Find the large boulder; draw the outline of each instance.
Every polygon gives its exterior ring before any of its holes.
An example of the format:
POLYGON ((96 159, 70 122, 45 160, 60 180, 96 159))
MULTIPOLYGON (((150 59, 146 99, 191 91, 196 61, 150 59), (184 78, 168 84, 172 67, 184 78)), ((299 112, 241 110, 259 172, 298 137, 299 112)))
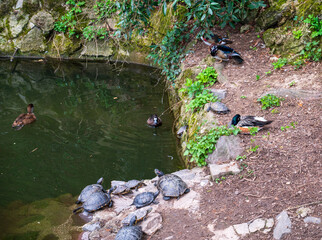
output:
POLYGON ((54 29, 54 20, 51 14, 45 11, 42 10, 36 14, 31 18, 30 22, 32 23, 39 28, 46 34, 47 34, 52 30, 54 29))
POLYGON ((37 52, 35 53, 44 52, 46 48, 45 42, 45 38, 42 33, 42 32, 39 28, 35 27, 36 28, 31 29, 24 38, 21 45, 21 52, 24 53, 32 53, 37 52))
POLYGON ((9 24, 8 25, 11 35, 12 38, 16 38, 17 37, 22 33, 24 29, 27 25, 29 20, 29 16, 30 15, 21 13, 22 14, 12 14, 10 15, 8 20, 9 24))

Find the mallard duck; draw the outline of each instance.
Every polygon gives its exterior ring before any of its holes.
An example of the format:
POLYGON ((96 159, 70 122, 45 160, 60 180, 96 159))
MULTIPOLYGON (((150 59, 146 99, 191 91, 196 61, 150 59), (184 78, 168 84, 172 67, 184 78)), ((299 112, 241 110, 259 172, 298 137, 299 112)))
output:
POLYGON ((160 117, 157 116, 157 114, 154 114, 150 116, 147 121, 147 124, 153 127, 158 127, 162 125, 162 121, 160 117))
POLYGON ((29 104, 27 107, 27 113, 23 113, 18 116, 15 120, 12 125, 12 128, 15 128, 16 130, 20 130, 22 127, 35 121, 36 119, 36 117, 34 113, 33 112, 34 107, 33 104, 29 104))
POLYGON ((219 60, 220 60, 220 62, 224 61, 228 61, 230 59, 234 59, 237 63, 241 63, 244 61, 241 57, 240 54, 233 49, 227 46, 223 45, 216 45, 209 42, 205 39, 206 38, 201 37, 202 41, 207 45, 210 47, 210 54, 215 58, 219 60))
POLYGON ((264 126, 269 124, 273 122, 274 121, 264 119, 263 117, 251 116, 241 116, 238 114, 236 114, 232 119, 231 124, 229 125, 238 127, 243 133, 248 133, 250 132, 250 128, 254 127, 258 127, 260 131, 264 126))

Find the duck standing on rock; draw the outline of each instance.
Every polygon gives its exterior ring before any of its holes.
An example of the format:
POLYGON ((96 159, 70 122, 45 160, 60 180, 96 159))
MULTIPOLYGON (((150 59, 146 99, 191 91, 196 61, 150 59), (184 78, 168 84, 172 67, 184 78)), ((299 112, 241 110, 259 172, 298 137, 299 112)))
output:
POLYGON ((232 119, 231 123, 230 124, 231 126, 235 126, 239 128, 243 133, 248 133, 250 132, 250 128, 254 127, 258 127, 260 131, 264 126, 269 124, 273 122, 272 120, 267 120, 262 117, 252 116, 241 116, 238 114, 236 114, 232 119))
POLYGON ((205 39, 206 38, 201 37, 202 41, 207 45, 210 47, 210 55, 217 59, 221 61, 220 62, 224 61, 228 61, 230 59, 234 59, 237 63, 241 63, 244 61, 238 52, 237 52, 233 49, 227 46, 223 45, 218 45, 212 44, 205 39))
POLYGON ((33 104, 29 104, 27 107, 27 113, 23 113, 18 116, 15 120, 12 125, 12 128, 16 128, 14 129, 19 130, 24 126, 28 124, 30 124, 36 120, 36 117, 34 113, 33 112, 34 106, 33 104))
POLYGON ((154 114, 150 116, 147 121, 147 124, 152 127, 158 127, 162 125, 162 121, 160 117, 157 116, 157 114, 154 114))

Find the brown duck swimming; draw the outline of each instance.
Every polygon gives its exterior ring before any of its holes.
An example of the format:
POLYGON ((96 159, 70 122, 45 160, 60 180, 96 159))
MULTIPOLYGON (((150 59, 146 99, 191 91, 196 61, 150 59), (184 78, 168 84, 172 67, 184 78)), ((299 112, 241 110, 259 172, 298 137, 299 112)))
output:
POLYGON ((158 127, 162 125, 162 121, 160 117, 159 117, 155 114, 154 114, 150 116, 147 121, 147 124, 153 127, 158 127))
POLYGON ((34 113, 33 112, 33 108, 34 108, 33 104, 29 104, 27 107, 27 113, 23 113, 18 116, 15 120, 12 125, 12 128, 15 128, 16 130, 20 130, 22 127, 35 121, 36 119, 36 117, 34 113))

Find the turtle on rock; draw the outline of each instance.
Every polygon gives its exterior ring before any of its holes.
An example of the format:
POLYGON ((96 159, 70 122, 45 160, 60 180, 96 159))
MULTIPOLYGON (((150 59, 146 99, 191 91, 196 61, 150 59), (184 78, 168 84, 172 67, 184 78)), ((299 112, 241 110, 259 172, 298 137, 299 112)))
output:
POLYGON ((136 216, 136 223, 140 221, 145 219, 148 214, 152 211, 152 207, 145 207, 147 208, 142 208, 135 210, 137 211, 132 212, 126 217, 122 220, 122 224, 125 225, 130 225, 130 222, 133 216, 136 216))
POLYGON ((179 199, 182 194, 190 192, 190 190, 187 185, 179 176, 172 174, 165 174, 161 171, 157 169, 155 169, 155 173, 159 178, 157 182, 156 183, 157 188, 162 192, 164 201, 165 200, 170 200, 171 197, 176 197, 179 199))
POLYGON ((84 202, 94 193, 98 191, 106 192, 102 185, 103 181, 103 177, 101 177, 97 182, 96 184, 92 184, 85 187, 81 192, 79 196, 77 202, 76 200, 76 204, 79 204, 84 202))
POLYGON ((83 209, 85 213, 96 211, 106 206, 111 207, 113 206, 113 202, 110 195, 114 188, 112 188, 106 193, 102 191, 98 191, 91 194, 85 201, 82 206, 77 208, 73 210, 73 213, 76 214, 79 210, 83 209))
POLYGON ((159 195, 159 191, 158 191, 154 193, 152 192, 144 192, 137 195, 136 196, 134 199, 132 204, 130 205, 135 205, 137 209, 138 208, 141 208, 146 206, 152 203, 153 203, 157 204, 158 202, 154 199, 159 195))
POLYGON ((141 226, 135 226, 135 224, 137 220, 135 215, 131 218, 129 226, 123 226, 118 232, 115 238, 115 240, 141 240, 143 235, 143 234, 141 226))
POLYGON ((208 112, 211 111, 218 114, 226 114, 230 112, 230 111, 226 105, 224 103, 220 102, 210 102, 212 103, 208 103, 208 107, 206 111, 208 112))
POLYGON ((132 179, 134 180, 130 180, 125 184, 128 188, 138 190, 138 188, 143 187, 141 186, 147 185, 142 181, 144 180, 139 181, 139 180, 132 179))
POLYGON ((124 195, 128 193, 132 192, 130 188, 125 184, 121 185, 117 185, 112 193, 115 195, 124 195))

